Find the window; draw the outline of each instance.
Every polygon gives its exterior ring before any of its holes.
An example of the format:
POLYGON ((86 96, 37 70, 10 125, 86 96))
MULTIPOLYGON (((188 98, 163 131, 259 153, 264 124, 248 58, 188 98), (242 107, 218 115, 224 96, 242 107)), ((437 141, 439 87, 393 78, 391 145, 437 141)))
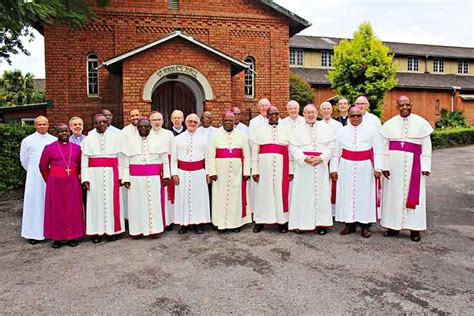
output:
POLYGON ((443 73, 444 71, 444 60, 442 59, 434 59, 433 62, 433 72, 436 73, 443 73))
POLYGON ((419 58, 417 57, 408 57, 407 64, 407 70, 413 72, 418 72, 419 70, 419 58))
POLYGON ((324 67, 332 67, 332 60, 334 53, 330 51, 322 51, 321 58, 321 66, 324 67))
POLYGON ((168 9, 171 10, 178 10, 179 8, 179 0, 168 0, 168 9))
POLYGON ((458 61, 458 74, 468 74, 469 72, 469 62, 464 60, 465 61, 462 60, 458 61))
POLYGON ((435 115, 439 116, 440 114, 440 104, 439 99, 436 99, 435 102, 435 115))
POLYGON ((97 97, 98 95, 98 59, 96 54, 92 53, 87 56, 87 95, 90 97, 97 97))
POLYGON ((35 121, 35 118, 21 118, 21 125, 24 126, 33 126, 35 121))
POLYGON ((290 49, 290 65, 295 66, 303 66, 304 57, 304 53, 302 49, 290 49))
POLYGON ((254 91, 255 89, 255 71, 254 73, 255 67, 255 63, 253 58, 252 57, 248 57, 243 61, 249 66, 245 71, 245 77, 244 81, 245 85, 245 97, 250 99, 254 99, 255 95, 254 91))

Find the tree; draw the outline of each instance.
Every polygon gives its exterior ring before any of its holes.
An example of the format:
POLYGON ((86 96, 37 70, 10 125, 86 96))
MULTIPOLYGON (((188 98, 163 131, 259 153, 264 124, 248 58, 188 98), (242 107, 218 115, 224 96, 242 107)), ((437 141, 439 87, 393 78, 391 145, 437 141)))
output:
MULTIPOLYGON (((91 7, 87 4, 87 0, 0 0, 0 7, 1 13, 0 18, 1 37, 0 38, 0 58, 5 60, 11 65, 11 55, 21 52, 27 55, 29 55, 22 42, 21 36, 25 37, 31 42, 34 38, 32 31, 32 27, 38 29, 41 34, 44 25, 50 25, 54 23, 65 23, 74 28, 81 27, 89 21, 97 18, 97 16, 91 7)), ((96 0, 97 5, 101 6, 106 6, 110 4, 111 0, 96 0)))
POLYGON ((296 74, 290 73, 290 99, 297 101, 300 105, 300 112, 302 112, 303 107, 308 104, 314 102, 314 94, 309 83, 298 76, 296 74))
POLYGON ((333 70, 329 71, 327 77, 331 84, 332 88, 336 90, 338 94, 344 96, 353 104, 355 100, 358 96, 365 95, 369 99, 371 112, 379 116, 381 115, 381 110, 386 92, 393 88, 397 82, 395 76, 397 68, 397 64, 393 62, 393 54, 389 54, 389 48, 382 43, 374 34, 370 23, 366 22, 360 25, 358 31, 354 33, 354 37, 352 41, 344 40, 334 47, 334 55, 332 60, 333 70))
POLYGON ((18 105, 45 102, 45 94, 43 89, 35 89, 34 84, 34 77, 30 72, 23 75, 20 70, 14 70, 12 71, 5 71, 0 79, 0 107, 4 107, 18 105))

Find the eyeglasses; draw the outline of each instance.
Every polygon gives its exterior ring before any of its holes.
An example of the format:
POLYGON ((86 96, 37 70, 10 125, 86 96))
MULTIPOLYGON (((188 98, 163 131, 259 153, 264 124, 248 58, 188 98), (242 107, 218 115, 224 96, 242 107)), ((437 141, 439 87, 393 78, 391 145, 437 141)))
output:
POLYGON ((359 118, 363 116, 360 114, 352 114, 354 115, 350 115, 348 116, 355 118, 359 118))
POLYGON ((198 124, 198 121, 193 120, 189 120, 186 122, 191 123, 198 124))
POLYGON ((273 113, 268 113, 268 115, 279 115, 279 112, 271 112, 273 113))

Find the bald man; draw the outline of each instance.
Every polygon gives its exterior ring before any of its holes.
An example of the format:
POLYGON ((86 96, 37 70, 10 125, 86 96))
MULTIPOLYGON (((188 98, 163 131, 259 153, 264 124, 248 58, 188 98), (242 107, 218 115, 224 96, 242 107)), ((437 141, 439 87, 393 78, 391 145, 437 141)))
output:
POLYGON ((288 116, 281 121, 281 125, 289 127, 292 132, 296 127, 297 126, 302 125, 305 121, 303 117, 299 115, 300 107, 299 103, 298 102, 294 100, 290 100, 287 104, 287 112, 288 116))
POLYGON ((271 105, 271 102, 266 98, 264 98, 259 100, 257 104, 259 111, 259 115, 251 119, 249 123, 249 127, 251 131, 259 127, 259 126, 266 125, 268 121, 267 118, 267 113, 268 109, 271 105))
POLYGON ((365 96, 359 96, 356 100, 354 104, 355 105, 361 108, 361 111, 363 116, 362 118, 364 123, 370 124, 374 126, 379 130, 381 126, 381 122, 379 118, 375 115, 367 111, 369 111, 370 104, 367 97, 365 96))
POLYGON ((120 129, 112 125, 113 121, 113 116, 112 112, 108 109, 103 109, 101 112, 105 117, 106 118, 108 127, 107 128, 109 132, 113 132, 118 133, 121 131, 120 129))
POLYGON ((171 115, 171 121, 173 125, 172 126, 171 130, 174 136, 176 136, 182 133, 187 129, 185 128, 187 127, 183 126, 184 116, 183 112, 179 110, 174 110, 171 115))
POLYGON ((43 116, 39 116, 35 118, 34 125, 36 132, 22 140, 20 150, 20 160, 22 167, 26 170, 27 174, 25 186, 21 236, 26 239, 33 245, 39 241, 44 239, 44 218, 45 194, 46 184, 40 172, 39 165, 41 155, 45 146, 50 144, 58 139, 48 133, 49 123, 47 118, 43 116))
MULTIPOLYGON (((204 111, 201 116, 201 126, 196 130, 204 135, 209 142, 212 137, 217 131, 217 128, 213 127, 212 124, 212 113, 209 111, 204 111)), ((185 124, 186 126, 187 128, 187 124, 185 124)))

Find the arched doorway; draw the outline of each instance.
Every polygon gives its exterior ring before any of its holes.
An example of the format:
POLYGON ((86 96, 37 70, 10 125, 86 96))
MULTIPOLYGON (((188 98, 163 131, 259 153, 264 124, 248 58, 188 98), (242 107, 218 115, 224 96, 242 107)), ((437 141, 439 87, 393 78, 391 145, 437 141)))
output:
POLYGON ((184 117, 191 113, 197 113, 196 102, 196 98, 189 86, 182 82, 178 81, 165 81, 158 86, 153 92, 152 97, 152 110, 162 112, 164 119, 164 128, 170 129, 172 125, 170 120, 171 114, 174 110, 180 110, 184 113, 184 117))

